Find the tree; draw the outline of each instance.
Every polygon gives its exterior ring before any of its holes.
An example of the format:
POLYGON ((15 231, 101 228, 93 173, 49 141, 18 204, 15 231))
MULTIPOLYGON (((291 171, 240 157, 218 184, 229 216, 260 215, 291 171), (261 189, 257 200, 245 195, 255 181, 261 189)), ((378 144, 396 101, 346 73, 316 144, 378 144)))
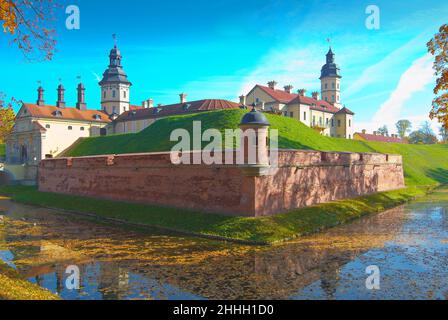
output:
POLYGON ((409 142, 412 144, 435 144, 439 141, 438 140, 431 127, 431 123, 427 121, 422 124, 422 125, 420 129, 411 133, 409 137, 409 142))
POLYGON ((2 22, 4 33, 10 34, 13 38, 12 43, 16 45, 28 61, 34 61, 51 60, 54 53, 56 41, 54 38, 55 31, 52 25, 55 20, 54 9, 59 6, 54 3, 54 0, 0 0, 0 25, 2 22))
POLYGON ((377 130, 378 134, 382 135, 387 136, 389 135, 388 131, 388 127, 385 125, 381 127, 377 130))
POLYGON ((1 91, 0 93, 0 143, 3 143, 6 136, 11 132, 14 125, 15 118, 15 114, 13 108, 13 104, 18 103, 20 102, 18 101, 13 98, 12 98, 10 103, 5 103, 5 96, 1 91))
POLYGON ((441 137, 443 143, 448 143, 448 129, 442 126, 439 130, 439 133, 441 137))
POLYGON ((444 24, 440 28, 438 33, 427 43, 428 51, 435 57, 434 66, 435 74, 437 77, 436 86, 434 89, 434 93, 436 96, 432 103, 432 109, 430 113, 430 119, 436 119, 446 128, 448 128, 448 51, 448 24, 444 24))
POLYGON ((408 120, 399 120, 396 124, 397 131, 399 135, 402 139, 406 137, 407 133, 408 133, 411 131, 412 125, 410 121, 408 120))

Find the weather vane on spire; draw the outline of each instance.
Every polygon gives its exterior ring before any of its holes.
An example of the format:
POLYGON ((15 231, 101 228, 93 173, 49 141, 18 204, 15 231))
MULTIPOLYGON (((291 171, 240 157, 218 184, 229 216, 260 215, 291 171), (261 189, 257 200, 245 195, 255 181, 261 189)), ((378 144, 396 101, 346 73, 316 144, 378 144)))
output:
POLYGON ((114 32, 114 34, 112 34, 112 37, 114 41, 114 45, 116 48, 117 44, 117 36, 114 32))
POLYGON ((331 38, 327 38, 327 41, 331 49, 331 38))

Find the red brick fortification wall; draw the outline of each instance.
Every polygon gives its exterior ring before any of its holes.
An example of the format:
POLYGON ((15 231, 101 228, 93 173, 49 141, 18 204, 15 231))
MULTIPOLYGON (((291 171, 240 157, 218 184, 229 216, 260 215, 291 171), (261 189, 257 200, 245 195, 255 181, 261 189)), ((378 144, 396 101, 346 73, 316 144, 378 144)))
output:
POLYGON ((71 158, 49 159, 43 160, 39 166, 39 191, 52 192, 184 208, 220 213, 250 216, 270 215, 309 205, 381 191, 396 189, 404 187, 404 182, 401 156, 372 154, 328 153, 313 151, 295 151, 281 150, 279 154, 279 167, 264 169, 227 165, 216 166, 198 165, 171 165, 170 153, 157 153, 71 158))
POLYGON ((269 174, 258 177, 255 182, 256 216, 269 215, 312 205, 384 191, 399 189, 405 187, 402 163, 402 157, 398 155, 370 154, 323 152, 312 151, 308 152, 286 151, 279 152, 279 168, 270 170, 269 174))

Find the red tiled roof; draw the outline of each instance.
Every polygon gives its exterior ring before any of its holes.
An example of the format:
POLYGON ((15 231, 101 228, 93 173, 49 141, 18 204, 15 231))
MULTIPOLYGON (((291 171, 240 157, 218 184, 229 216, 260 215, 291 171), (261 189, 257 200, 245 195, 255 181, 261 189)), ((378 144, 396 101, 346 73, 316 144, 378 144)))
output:
POLYGON ((364 140, 369 141, 374 141, 392 143, 399 143, 406 144, 408 143, 404 140, 400 138, 396 137, 385 136, 377 134, 378 135, 363 133, 355 133, 355 135, 357 135, 364 140))
POLYGON ((327 112, 332 113, 336 113, 341 110, 326 101, 322 100, 317 100, 311 97, 303 96, 296 94, 289 93, 285 91, 276 89, 275 90, 265 86, 259 85, 255 85, 264 91, 274 99, 281 103, 294 104, 300 103, 301 104, 309 105, 312 110, 327 112))
POLYGON ((258 87, 264 91, 273 98, 278 101, 282 103, 287 103, 291 101, 293 99, 299 95, 297 94, 293 94, 282 90, 272 89, 269 87, 264 86, 260 85, 256 85, 256 87, 258 87))
POLYGON ((175 104, 149 108, 144 108, 136 110, 132 110, 124 113, 119 116, 115 121, 127 121, 159 118, 174 115, 187 114, 208 111, 227 109, 235 109, 240 107, 240 104, 226 100, 212 99, 204 99, 206 100, 201 100, 175 104))
POLYGON ((302 96, 298 95, 298 96, 289 102, 289 104, 295 104, 299 103, 302 104, 309 105, 312 110, 328 112, 332 113, 336 113, 340 111, 341 110, 326 101, 322 100, 317 100, 311 97, 302 96))
POLYGON ((337 112, 339 113, 343 113, 351 115, 354 115, 354 112, 353 112, 347 108, 345 107, 344 107, 337 112))
POLYGON ((34 104, 24 103, 25 106, 32 117, 41 118, 62 119, 75 120, 106 123, 111 122, 108 115, 102 111, 98 110, 80 110, 76 108, 71 107, 59 108, 55 106, 48 105, 40 106, 34 104), (61 111, 61 116, 55 116, 56 111, 61 111), (98 120, 93 117, 97 114, 102 118, 98 120))
POLYGON ((130 110, 139 110, 145 108, 142 106, 130 105, 130 110))

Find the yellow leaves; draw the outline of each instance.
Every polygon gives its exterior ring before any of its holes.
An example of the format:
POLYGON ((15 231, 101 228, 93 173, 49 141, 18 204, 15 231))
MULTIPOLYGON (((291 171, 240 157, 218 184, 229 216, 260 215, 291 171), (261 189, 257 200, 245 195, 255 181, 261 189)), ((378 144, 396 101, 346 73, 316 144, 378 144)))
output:
POLYGON ((0 0, 0 21, 3 21, 3 31, 8 33, 13 34, 18 26, 17 17, 16 13, 14 9, 12 1, 8 0, 0 0))
MULTIPOLYGON (((435 57, 434 68, 438 77, 436 87, 434 88, 434 92, 437 96, 441 91, 446 91, 448 88, 448 71, 447 67, 448 63, 448 24, 446 24, 441 26, 438 33, 427 43, 428 51, 435 57)), ((448 97, 446 93, 435 98, 432 104, 432 109, 430 113, 430 119, 436 119, 446 128, 448 128, 448 97)))

